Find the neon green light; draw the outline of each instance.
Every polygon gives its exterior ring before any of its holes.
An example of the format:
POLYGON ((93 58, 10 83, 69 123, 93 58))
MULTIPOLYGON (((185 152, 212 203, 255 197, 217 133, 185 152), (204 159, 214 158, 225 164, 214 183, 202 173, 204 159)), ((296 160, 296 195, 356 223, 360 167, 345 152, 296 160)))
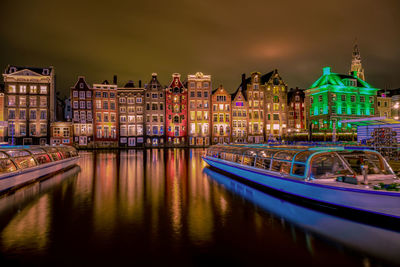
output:
POLYGON ((325 75, 329 75, 330 73, 330 67, 324 67, 323 70, 323 74, 325 75))

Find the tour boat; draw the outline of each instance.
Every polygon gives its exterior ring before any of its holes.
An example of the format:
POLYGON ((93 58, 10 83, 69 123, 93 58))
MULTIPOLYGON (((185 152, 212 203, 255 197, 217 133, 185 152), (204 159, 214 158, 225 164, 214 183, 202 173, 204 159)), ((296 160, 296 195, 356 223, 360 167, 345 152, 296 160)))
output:
POLYGON ((77 163, 79 156, 75 148, 68 146, 30 146, 28 147, 0 147, 0 194, 12 189, 36 180, 44 176, 69 168, 77 163))
POLYGON ((371 150, 346 149, 342 147, 271 147, 263 145, 217 145, 209 147, 203 160, 212 167, 234 175, 262 186, 288 194, 333 206, 397 218, 400 218, 400 181, 382 155, 375 151, 371 150))

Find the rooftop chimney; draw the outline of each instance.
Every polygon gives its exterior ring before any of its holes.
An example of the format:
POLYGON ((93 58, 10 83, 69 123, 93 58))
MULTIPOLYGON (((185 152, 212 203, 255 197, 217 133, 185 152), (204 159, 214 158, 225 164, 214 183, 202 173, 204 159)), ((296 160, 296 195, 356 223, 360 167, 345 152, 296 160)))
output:
POLYGON ((117 85, 117 75, 114 75, 113 78, 113 84, 117 85))
POLYGON ((246 78, 246 74, 244 72, 242 75, 242 81, 241 85, 243 90, 246 89, 244 87, 246 78))
POLYGON ((139 80, 139 88, 142 88, 142 82, 143 81, 139 80))

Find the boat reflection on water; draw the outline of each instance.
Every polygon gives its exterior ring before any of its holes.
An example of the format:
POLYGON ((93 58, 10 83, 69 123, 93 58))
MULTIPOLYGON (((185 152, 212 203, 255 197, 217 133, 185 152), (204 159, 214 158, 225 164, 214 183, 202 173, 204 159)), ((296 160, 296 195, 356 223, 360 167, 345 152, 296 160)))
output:
POLYGON ((400 233, 392 230, 381 228, 335 216, 298 205, 270 195, 232 179, 212 170, 208 167, 203 170, 209 177, 225 187, 226 189, 235 193, 265 210, 266 211, 275 215, 302 229, 307 233, 308 231, 330 241, 337 243, 367 256, 371 256, 390 263, 400 264, 400 233))
POLYGON ((56 186, 61 184, 65 179, 70 178, 76 178, 78 174, 81 170, 80 166, 76 165, 53 176, 48 177, 47 179, 32 183, 28 185, 14 191, 8 194, 3 194, 0 198, 0 214, 1 218, 0 222, 0 226, 8 221, 15 213, 20 212, 23 208, 34 200, 39 198, 44 194, 52 189, 56 186))

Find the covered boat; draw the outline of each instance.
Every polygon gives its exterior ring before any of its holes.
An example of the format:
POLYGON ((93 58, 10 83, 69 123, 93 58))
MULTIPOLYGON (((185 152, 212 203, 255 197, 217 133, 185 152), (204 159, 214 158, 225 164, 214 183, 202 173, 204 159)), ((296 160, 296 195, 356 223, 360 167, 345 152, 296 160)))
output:
POLYGON ((303 198, 336 206, 393 217, 400 218, 400 187, 399 180, 384 158, 378 152, 371 150, 346 149, 342 147, 271 147, 260 145, 216 145, 209 148, 203 160, 213 167, 266 187, 303 198))
POLYGON ((79 156, 75 148, 70 146, 32 146, 28 147, 0 147, 0 193, 4 192, 8 190, 25 184, 47 175, 70 167, 76 164, 79 156))

